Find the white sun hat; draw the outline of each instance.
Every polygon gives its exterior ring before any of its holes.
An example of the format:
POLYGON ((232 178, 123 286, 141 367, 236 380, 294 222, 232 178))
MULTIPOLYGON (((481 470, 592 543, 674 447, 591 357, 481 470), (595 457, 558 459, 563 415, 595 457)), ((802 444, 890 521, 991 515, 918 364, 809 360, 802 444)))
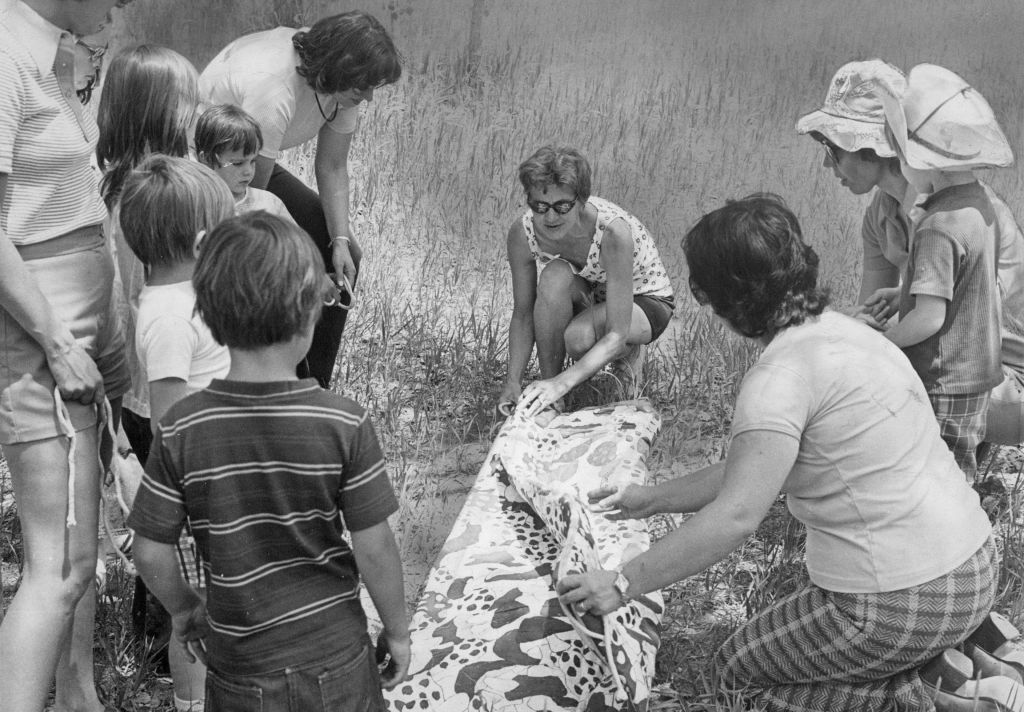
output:
POLYGON ((891 157, 896 155, 886 138, 884 130, 885 116, 879 91, 882 81, 894 91, 902 92, 905 82, 904 75, 898 68, 879 59, 845 63, 834 75, 821 108, 800 118, 795 126, 800 135, 817 131, 838 147, 850 153, 866 148, 872 149, 879 157, 891 157))
POLYGON ((887 88, 881 92, 887 123, 908 166, 920 170, 968 170, 978 168, 1010 166, 1014 160, 1012 150, 989 105, 982 95, 957 74, 943 67, 931 64, 919 64, 911 69, 904 90, 887 88))

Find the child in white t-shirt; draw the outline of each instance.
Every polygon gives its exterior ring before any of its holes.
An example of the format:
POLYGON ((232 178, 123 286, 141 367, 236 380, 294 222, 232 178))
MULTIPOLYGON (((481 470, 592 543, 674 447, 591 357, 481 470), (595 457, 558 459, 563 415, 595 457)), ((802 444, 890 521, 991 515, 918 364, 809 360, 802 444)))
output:
MULTIPOLYGON (((204 235, 233 213, 233 200, 223 181, 208 168, 186 159, 154 154, 143 161, 127 178, 121 192, 119 218, 127 244, 146 268, 146 282, 140 293, 135 335, 135 350, 148 378, 151 426, 154 431, 162 417, 175 402, 225 376, 230 368, 229 351, 215 341, 208 327, 195 312, 196 295, 191 281, 199 243, 204 235)), ((189 661, 181 641, 172 637, 168 649, 177 709, 201 710, 204 697, 205 667, 197 661, 189 661)), ((178 548, 186 579, 202 588, 203 574, 194 554, 194 546, 187 528, 178 548)))
POLYGON ((262 134, 258 124, 249 114, 239 107, 228 104, 214 105, 201 115, 196 125, 195 140, 197 155, 201 162, 212 169, 227 185, 235 201, 235 215, 256 210, 264 210, 294 223, 283 202, 275 194, 249 186, 254 177, 257 155, 263 144, 262 134))

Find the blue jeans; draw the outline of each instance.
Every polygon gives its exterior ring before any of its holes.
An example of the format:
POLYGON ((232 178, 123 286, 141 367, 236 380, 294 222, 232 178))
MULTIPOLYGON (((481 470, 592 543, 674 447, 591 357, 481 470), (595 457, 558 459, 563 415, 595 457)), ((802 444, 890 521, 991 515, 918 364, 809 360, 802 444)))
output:
POLYGON ((354 647, 355 655, 351 650, 319 661, 260 675, 242 676, 220 674, 211 669, 207 672, 205 709, 210 712, 381 712, 385 709, 378 672, 369 638, 365 636, 359 645, 354 647))

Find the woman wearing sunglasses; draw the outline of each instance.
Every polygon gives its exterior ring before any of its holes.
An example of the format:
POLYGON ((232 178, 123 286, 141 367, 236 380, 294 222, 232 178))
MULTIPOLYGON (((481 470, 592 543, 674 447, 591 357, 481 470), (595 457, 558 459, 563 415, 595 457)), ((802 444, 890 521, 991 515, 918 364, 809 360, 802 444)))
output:
MULTIPOLYGON (((246 35, 231 42, 202 71, 199 85, 206 105, 229 104, 241 107, 257 121, 263 138, 251 187, 267 190, 280 198, 297 224, 309 234, 320 250, 327 271, 334 274, 346 306, 352 302, 349 286, 354 285, 362 253, 350 224, 348 154, 358 123, 360 103, 372 101, 375 89, 396 82, 401 74, 401 59, 387 31, 376 18, 364 12, 352 11, 320 19, 312 27, 300 29, 281 27, 246 35), (305 144, 313 139, 317 140, 314 165, 319 194, 278 163, 281 151, 305 144)), ((301 376, 314 376, 323 388, 329 388, 347 315, 346 309, 325 309, 315 329, 312 346, 299 370, 301 376)))
POLYGON ((714 659, 723 685, 756 698, 760 710, 834 711, 930 710, 933 691, 927 690, 916 670, 945 649, 963 641, 984 619, 996 594, 999 567, 989 520, 942 439, 921 380, 900 350, 877 331, 827 308, 828 292, 817 285, 818 256, 803 240, 797 219, 777 196, 760 194, 733 201, 701 218, 682 243, 694 296, 735 332, 758 343, 764 351, 745 376, 737 395, 727 459, 682 477, 655 485, 590 491, 591 502, 613 519, 647 517, 660 512, 694 513, 682 525, 617 570, 565 576, 556 583, 562 604, 598 615, 609 613, 625 601, 702 572, 744 544, 783 492, 792 515, 806 525, 806 562, 810 583, 754 615, 724 642, 714 659))
POLYGON ((506 240, 512 277, 514 306, 509 331, 509 374, 498 399, 498 410, 507 415, 513 407, 524 408, 529 416, 551 407, 561 411, 564 394, 619 358, 623 377, 634 377, 641 345, 654 341, 665 329, 674 309, 672 287, 654 241, 645 227, 633 216, 607 200, 591 196, 591 170, 588 161, 575 148, 543 146, 519 166, 519 175, 530 210, 513 223, 506 240), (522 379, 535 344, 542 379, 522 389, 522 379), (573 363, 565 369, 566 355, 573 363))

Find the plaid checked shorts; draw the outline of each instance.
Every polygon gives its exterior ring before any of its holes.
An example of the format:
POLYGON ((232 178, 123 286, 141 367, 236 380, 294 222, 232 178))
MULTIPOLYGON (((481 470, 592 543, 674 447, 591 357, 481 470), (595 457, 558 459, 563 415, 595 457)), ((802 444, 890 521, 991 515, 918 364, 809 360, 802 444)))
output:
POLYGON ((716 655, 716 666, 725 688, 743 693, 766 707, 769 712, 836 712, 847 710, 862 712, 930 712, 934 707, 916 670, 945 649, 960 643, 981 623, 995 599, 998 576, 997 550, 991 535, 984 545, 965 562, 947 574, 920 585, 896 591, 873 594, 834 593, 812 585, 785 598, 753 617, 726 641, 716 655))
POLYGON ((940 428, 940 434, 951 450, 959 467, 963 470, 968 479, 973 481, 977 473, 977 463, 976 452, 985 435, 986 427, 986 417, 991 393, 987 391, 982 393, 963 395, 951 395, 929 394, 929 398, 940 428))

